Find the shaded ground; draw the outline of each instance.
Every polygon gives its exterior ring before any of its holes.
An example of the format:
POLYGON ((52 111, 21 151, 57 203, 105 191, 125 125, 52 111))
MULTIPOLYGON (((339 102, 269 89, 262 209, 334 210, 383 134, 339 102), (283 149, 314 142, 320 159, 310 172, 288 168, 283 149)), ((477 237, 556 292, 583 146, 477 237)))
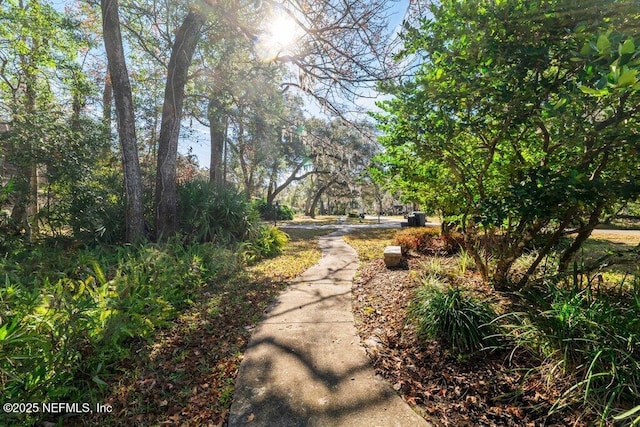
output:
MULTIPOLYGON (((139 348, 126 366, 120 367, 122 375, 107 380, 112 386, 107 398, 101 402, 113 404, 114 412, 87 419, 73 418, 63 425, 224 425, 233 396, 235 380, 242 355, 255 324, 261 319, 265 309, 291 279, 316 261, 320 251, 314 252, 315 237, 330 230, 290 230, 295 239, 287 255, 253 266, 249 274, 223 284, 216 284, 205 290, 193 307, 152 343, 138 343, 139 348)), ((405 323, 405 309, 415 290, 417 273, 424 269, 424 258, 411 258, 407 269, 387 270, 380 259, 379 245, 385 245, 394 231, 370 228, 369 240, 363 242, 370 255, 360 271, 354 286, 354 311, 361 339, 366 345, 377 372, 384 376, 409 403, 413 404, 435 425, 470 426, 549 425, 589 425, 577 414, 566 412, 548 419, 544 417, 563 384, 546 384, 554 377, 526 376, 527 371, 521 369, 532 364, 522 357, 509 362, 507 354, 497 354, 460 361, 449 356, 434 342, 420 344, 415 338, 414 330, 405 323)), ((488 291, 478 286, 479 293, 488 291)))
POLYGON ((234 390, 235 382, 242 356, 255 325, 262 319, 265 311, 290 280, 315 263, 321 257, 315 239, 328 231, 297 230, 292 232, 292 241, 284 255, 254 265, 242 274, 222 283, 212 284, 201 293, 191 308, 177 319, 170 328, 161 331, 152 343, 138 342, 138 348, 125 365, 119 367, 120 375, 107 379, 110 385, 109 393, 100 403, 112 405, 113 413, 99 414, 86 418, 75 417, 64 421, 64 425, 97 425, 146 426, 169 425, 192 426, 222 426, 226 421, 234 390))

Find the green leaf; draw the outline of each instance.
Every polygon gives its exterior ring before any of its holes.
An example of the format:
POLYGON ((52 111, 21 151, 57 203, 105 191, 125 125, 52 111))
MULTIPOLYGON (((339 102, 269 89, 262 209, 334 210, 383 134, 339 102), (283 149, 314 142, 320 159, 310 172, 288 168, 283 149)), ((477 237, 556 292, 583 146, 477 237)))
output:
POLYGON ((598 39, 596 45, 598 52, 602 54, 606 54, 610 53, 611 44, 607 36, 603 34, 601 34, 598 39))
POLYGON ((567 102, 567 98, 563 98, 556 102, 553 108, 556 110, 559 109, 564 106, 567 102))
POLYGON ((591 47, 589 43, 585 43, 580 52, 581 55, 585 56, 589 55, 592 51, 591 47))
MULTIPOLYGON (((613 417, 614 420, 619 421, 632 416, 640 412, 640 405, 639 405, 623 413, 613 417)), ((637 417, 632 423, 632 425, 639 423, 640 423, 640 417, 637 417)))
POLYGON ((609 90, 605 89, 595 89, 582 85, 578 88, 584 93, 590 95, 597 96, 599 97, 607 94, 609 90))
POLYGON ((621 87, 629 86, 635 84, 636 80, 637 80, 636 76, 638 72, 638 70, 628 70, 626 71, 620 75, 617 81, 617 85, 621 87))
POLYGON ((6 324, 1 327, 0 328, 0 341, 4 341, 8 334, 7 327, 7 325, 6 324))
POLYGON ((633 39, 627 39, 623 43, 619 45, 619 53, 620 55, 629 54, 633 54, 635 51, 635 45, 633 39))
POLYGON ((108 384, 97 376, 98 375, 96 375, 92 377, 92 381, 98 385, 101 386, 107 386, 108 384))

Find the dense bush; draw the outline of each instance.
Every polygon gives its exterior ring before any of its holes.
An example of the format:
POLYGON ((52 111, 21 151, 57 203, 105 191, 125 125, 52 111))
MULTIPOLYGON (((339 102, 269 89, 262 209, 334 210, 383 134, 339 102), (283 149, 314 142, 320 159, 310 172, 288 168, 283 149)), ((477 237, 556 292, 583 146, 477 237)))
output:
POLYGON ((208 242, 213 241, 227 243, 240 242, 259 235, 259 215, 245 195, 241 192, 229 187, 217 187, 204 180, 194 180, 181 183, 178 188, 178 214, 180 230, 184 235, 187 242, 208 242))
POLYGON ((454 353, 463 355, 471 353, 482 348, 496 345, 496 328, 493 322, 497 315, 488 303, 477 299, 465 293, 460 288, 444 287, 435 276, 429 276, 421 288, 419 288, 410 308, 410 314, 417 323, 419 336, 424 339, 436 339, 448 346, 454 353))
POLYGON ((262 227, 258 235, 248 242, 246 242, 244 255, 251 261, 260 258, 266 258, 278 255, 282 252, 289 240, 289 236, 284 232, 276 227, 267 225, 262 227))
MULTIPOLYGON (((83 177, 66 189, 69 193, 52 209, 59 210, 61 205, 65 205, 68 213, 68 223, 72 228, 74 237, 85 240, 97 241, 103 243, 116 243, 124 241, 125 233, 125 198, 122 188, 122 178, 121 173, 103 171, 102 174, 91 177, 83 177)), ((61 222, 63 229, 65 223, 64 218, 61 222)), ((53 214, 49 213, 51 223, 53 214)), ((59 192, 64 193, 62 187, 59 192)))
MULTIPOLYGON (((0 269, 6 274, 0 289, 0 392, 3 402, 93 401, 92 397, 103 388, 119 362, 139 347, 141 340, 150 339, 157 328, 167 325, 205 285, 223 279, 238 269, 236 253, 209 243, 195 244, 185 248, 179 241, 162 245, 147 245, 132 247, 81 249, 71 253, 58 247, 40 247, 22 251, 0 260, 0 269)), ((7 420, 8 424, 20 422, 17 418, 7 420)))
POLYGON ((401 247, 403 254, 413 251, 424 253, 427 248, 431 247, 432 243, 440 234, 438 228, 430 227, 407 227, 409 228, 404 228, 394 236, 394 245, 402 246, 401 247))
MULTIPOLYGON (((261 218, 264 220, 274 220, 275 207, 271 204, 268 204, 265 199, 254 199, 252 203, 259 213, 261 218)), ((286 221, 293 220, 294 216, 294 212, 289 206, 280 204, 278 207, 276 220, 286 221)))

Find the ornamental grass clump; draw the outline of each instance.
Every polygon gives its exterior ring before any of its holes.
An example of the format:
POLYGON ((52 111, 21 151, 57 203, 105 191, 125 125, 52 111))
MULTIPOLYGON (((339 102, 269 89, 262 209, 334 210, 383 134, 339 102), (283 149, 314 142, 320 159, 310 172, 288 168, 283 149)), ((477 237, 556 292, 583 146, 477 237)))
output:
POLYGON ((527 306, 537 309, 505 315, 504 329, 509 331, 506 338, 514 344, 516 349, 524 350, 544 361, 552 361, 571 384, 555 403, 552 412, 573 405, 580 405, 584 411, 597 414, 603 424, 623 409, 633 407, 640 404, 640 303, 640 281, 636 278, 631 286, 621 286, 616 289, 593 289, 591 281, 583 283, 574 276, 572 284, 569 280, 560 282, 548 281, 542 288, 533 288, 522 294, 523 299, 527 306))
POLYGON ((497 315, 489 303, 478 299, 464 292, 461 288, 445 287, 436 276, 426 278, 424 285, 419 288, 410 308, 411 317, 416 321, 418 329, 418 336, 422 339, 437 339, 458 355, 467 355, 485 348, 497 345, 496 334, 496 326, 492 323, 497 315))

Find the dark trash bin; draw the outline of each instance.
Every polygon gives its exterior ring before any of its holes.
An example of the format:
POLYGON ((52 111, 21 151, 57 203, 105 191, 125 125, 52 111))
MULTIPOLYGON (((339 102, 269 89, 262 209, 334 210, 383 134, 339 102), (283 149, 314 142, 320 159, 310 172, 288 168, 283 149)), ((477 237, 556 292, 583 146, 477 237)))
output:
POLYGON ((415 219, 416 223, 415 226, 419 226, 423 227, 426 226, 426 215, 424 212, 420 212, 416 211, 417 212, 413 212, 414 217, 415 215, 416 221, 415 219))
POLYGON ((411 214, 410 214, 407 216, 408 226, 413 227, 417 226, 417 220, 415 215, 411 214))

